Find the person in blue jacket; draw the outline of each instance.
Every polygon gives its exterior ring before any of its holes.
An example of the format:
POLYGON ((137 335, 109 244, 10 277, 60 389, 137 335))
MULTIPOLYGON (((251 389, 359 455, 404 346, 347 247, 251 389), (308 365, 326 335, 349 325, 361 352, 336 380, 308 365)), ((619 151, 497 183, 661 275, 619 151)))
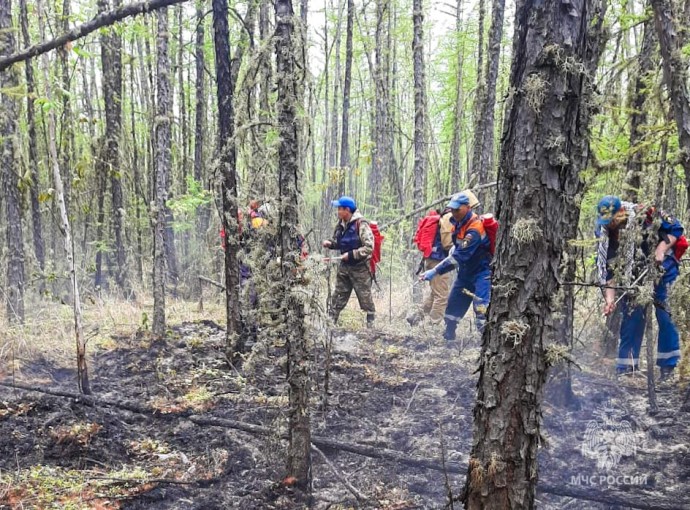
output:
POLYGON ((477 328, 482 333, 486 322, 486 314, 490 299, 491 287, 491 261, 490 242, 481 219, 470 207, 470 197, 464 192, 453 195, 447 206, 452 212, 452 223, 455 228, 453 235, 453 246, 448 257, 434 268, 423 273, 419 279, 429 281, 438 275, 442 275, 457 269, 458 274, 450 294, 444 317, 446 327, 443 338, 450 341, 455 340, 457 324, 472 304, 474 308, 477 328))
MULTIPOLYGON (((652 256, 660 275, 654 285, 654 302, 657 321, 659 326, 657 360, 661 373, 661 380, 669 380, 681 356, 679 334, 668 307, 668 291, 679 275, 679 263, 674 248, 685 230, 679 221, 663 211, 623 201, 617 196, 604 196, 597 205, 598 216, 596 234, 599 239, 597 262, 601 283, 605 285, 604 315, 612 314, 616 306, 616 282, 629 284, 642 281, 647 268, 647 260, 652 256), (640 226, 641 236, 625 235, 625 230, 632 230, 636 224, 640 226)), ((633 373, 639 369, 639 357, 647 319, 645 307, 634 302, 634 298, 627 292, 621 300, 624 317, 621 325, 619 349, 616 367, 618 374, 633 373)))

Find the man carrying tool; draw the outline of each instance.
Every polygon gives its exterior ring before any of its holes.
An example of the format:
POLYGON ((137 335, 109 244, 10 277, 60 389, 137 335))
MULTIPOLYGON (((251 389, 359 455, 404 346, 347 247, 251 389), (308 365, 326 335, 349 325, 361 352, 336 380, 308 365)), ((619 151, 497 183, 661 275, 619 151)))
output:
POLYGON ((637 303, 627 292, 616 300, 615 281, 632 280, 637 276, 634 283, 641 281, 647 272, 647 261, 651 256, 660 275, 654 286, 654 304, 659 327, 657 361, 661 374, 661 381, 670 380, 680 358, 680 344, 678 331, 672 319, 668 305, 668 290, 679 275, 679 261, 687 247, 687 241, 683 235, 684 229, 678 220, 657 209, 621 201, 618 196, 604 196, 597 205, 598 216, 596 234, 599 239, 597 263, 601 283, 606 286, 604 291, 605 303, 603 312, 606 316, 613 312, 618 302, 622 301, 623 320, 621 325, 619 350, 616 365, 617 374, 631 374, 639 370, 639 356, 647 319, 645 306, 637 303), (636 236, 633 231, 636 226, 641 229, 641 236, 636 236), (617 264, 620 254, 625 258, 617 264))
POLYGON ((374 235, 369 224, 357 210, 356 201, 350 197, 344 196, 338 200, 332 202, 332 206, 336 207, 339 221, 334 233, 333 239, 323 241, 322 245, 326 248, 340 251, 339 264, 336 280, 336 285, 331 302, 331 317, 334 323, 337 323, 340 313, 346 306, 353 289, 357 296, 361 309, 366 312, 367 327, 372 328, 375 318, 375 307, 372 295, 372 275, 369 262, 373 254, 375 243, 374 235))
POLYGON ((438 275, 443 275, 457 268, 458 274, 450 294, 444 317, 446 326, 444 337, 447 341, 454 341, 458 322, 465 314, 472 303, 474 308, 477 328, 482 333, 486 320, 486 312, 490 301, 491 283, 491 272, 490 265, 492 258, 490 241, 481 218, 471 210, 471 198, 464 192, 453 195, 447 206, 451 211, 452 217, 451 221, 454 227, 453 238, 454 245, 448 257, 435 267, 423 273, 419 279, 431 281, 438 275))

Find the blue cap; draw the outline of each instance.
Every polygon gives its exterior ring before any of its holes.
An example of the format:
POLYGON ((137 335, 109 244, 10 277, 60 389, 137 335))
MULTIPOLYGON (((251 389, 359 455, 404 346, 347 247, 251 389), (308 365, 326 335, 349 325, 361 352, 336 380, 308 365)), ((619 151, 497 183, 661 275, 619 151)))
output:
POLYGON ((469 196, 464 193, 460 192, 452 196, 450 201, 447 205, 447 207, 453 209, 458 209, 461 205, 470 205, 470 200, 469 196))
POLYGON ((346 196, 341 196, 338 200, 332 201, 332 207, 342 207, 349 208, 353 213, 356 211, 357 207, 355 200, 353 198, 346 196))
POLYGON ((619 197, 608 195, 602 198, 597 205, 597 212, 598 216, 597 221, 597 225, 602 226, 608 225, 612 220, 615 215, 622 208, 622 203, 619 197))

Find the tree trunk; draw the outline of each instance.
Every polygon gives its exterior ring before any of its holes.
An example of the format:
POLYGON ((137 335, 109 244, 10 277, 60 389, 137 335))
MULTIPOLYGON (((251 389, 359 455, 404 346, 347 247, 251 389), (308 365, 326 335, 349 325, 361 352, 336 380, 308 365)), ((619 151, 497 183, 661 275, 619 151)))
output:
POLYGON ((236 168, 236 152, 234 138, 234 112, 233 97, 235 85, 231 71, 228 19, 228 0, 212 0, 216 63, 217 95, 218 106, 219 166, 221 178, 222 224, 225 231, 225 266, 226 312, 227 321, 226 338, 228 351, 230 358, 236 358, 238 354, 244 351, 244 340, 240 330, 240 311, 239 270, 238 253, 239 247, 238 202, 236 168))
POLYGON ((484 332, 477 397, 474 413, 474 437, 463 499, 467 509, 534 509, 538 474, 537 451, 540 437, 541 401, 548 365, 555 359, 546 342, 557 334, 552 315, 557 312, 560 272, 567 241, 576 237, 582 186, 579 173, 586 166, 589 154, 588 131, 592 83, 601 46, 599 39, 603 15, 592 0, 577 0, 567 5, 555 0, 537 4, 534 0, 520 0, 517 5, 510 86, 515 92, 504 129, 497 215, 501 224, 493 286, 497 290, 492 297, 487 327, 484 332), (580 63, 580 67, 564 68, 565 59, 580 63))
MULTIPOLYGON (((24 323, 24 255, 19 170, 18 147, 18 121, 19 109, 16 99, 9 94, 3 92, 0 96, 0 143, 2 158, 0 177, 2 181, 5 208, 7 253, 6 294, 6 314, 10 323, 24 323)), ((0 56, 11 55, 16 47, 13 26, 11 0, 7 0, 0 5, 0 56)), ((16 67, 0 73, 0 90, 9 90, 18 87, 20 70, 16 67)))
POLYGON ((342 179, 341 170, 338 166, 338 149, 339 123, 338 102, 340 98, 341 66, 341 58, 340 60, 341 46, 342 4, 342 0, 337 0, 338 3, 337 8, 336 29, 334 43, 334 54, 335 58, 333 86, 333 99, 331 111, 331 132, 329 158, 329 181, 327 202, 330 202, 342 185, 342 179))
POLYGON ((196 11, 196 28, 195 51, 196 76, 195 91, 195 134, 194 157, 194 178, 198 183, 203 183, 204 151, 204 143, 206 124, 206 104, 205 61, 204 47, 205 37, 205 23, 204 6, 202 0, 197 0, 196 11))
POLYGON ((281 254, 281 275, 279 287, 281 298, 281 313, 286 332, 287 366, 290 405, 289 414, 289 440, 287 466, 288 477, 294 477, 299 488, 308 492, 311 487, 311 444, 309 402, 309 356, 306 338, 304 306, 296 291, 300 283, 300 251, 298 246, 300 193, 299 188, 299 154, 302 149, 299 144, 299 125, 297 113, 303 103, 300 93, 302 88, 297 79, 297 67, 305 65, 299 58, 300 54, 294 43, 294 14, 291 0, 275 0, 276 31, 276 56, 278 81, 277 88, 278 92, 277 105, 280 136, 279 157, 279 230, 281 254))
MULTIPOLYGON (((35 113, 35 99, 36 93, 33 62, 26 62, 25 67, 25 75, 27 90, 27 119, 28 141, 28 161, 31 180, 30 194, 34 251, 38 265, 40 274, 39 293, 45 294, 45 245, 43 235, 43 229, 39 198, 40 180, 38 168, 38 158, 35 113)), ((20 0, 20 12, 23 43, 26 47, 30 45, 28 13, 26 0, 20 0)))
MULTIPOLYGON (((489 35, 487 64, 485 76, 485 85, 482 112, 479 120, 481 124, 481 148, 477 165, 472 171, 479 177, 479 185, 490 181, 493 170, 495 110, 497 82, 501 52, 501 43, 503 32, 505 0, 493 0, 492 19, 489 35)), ((483 196, 488 197, 488 191, 483 196)))
MULTIPOLYGON (((119 288, 124 292, 128 291, 126 254, 123 236, 125 209, 122 187, 122 177, 123 171, 120 158, 120 143, 122 124, 122 39, 114 29, 104 29, 100 36, 103 77, 102 83, 105 108, 105 137, 104 168, 109 177, 111 190, 112 224, 115 244, 114 248, 116 265, 115 280, 119 288)), ((109 0, 98 0, 99 13, 107 12, 110 8, 109 0)), ((121 0, 114 0, 113 7, 118 8, 121 0)))
POLYGON ((347 0, 346 42, 345 73, 343 88, 342 123, 342 128, 340 158, 340 167, 341 177, 339 183, 338 192, 339 196, 345 194, 345 172, 351 181, 349 134, 350 99, 352 76, 353 42, 354 0, 347 0))
POLYGON ((690 203, 690 87, 688 83, 688 63, 683 54, 684 36, 679 32, 678 13, 674 13, 673 5, 670 0, 651 0, 654 13, 656 29, 660 44, 663 61, 664 79, 671 101, 678 133, 679 153, 680 162, 685 172, 685 181, 688 203, 690 203))
POLYGON ((425 73, 423 28, 424 18, 422 0, 413 0, 413 53, 414 97, 415 110, 414 123, 414 187, 413 208, 417 208, 426 202, 424 185, 427 168, 427 146, 425 138, 426 130, 426 78, 425 73))
MULTIPOLYGON (((66 208, 70 210, 72 171, 72 162, 74 143, 74 134, 71 128, 72 125, 71 98, 71 85, 69 65, 69 51, 64 47, 60 47, 58 53, 60 62, 61 82, 62 80, 60 93, 62 101, 62 113, 61 117, 59 150, 60 158, 60 164, 65 192, 66 208)), ((71 14, 70 4, 70 0, 63 0, 62 6, 61 23, 61 30, 66 34, 69 30, 69 18, 71 14)))
POLYGON ((182 4, 177 6, 178 40, 178 63, 178 78, 179 96, 180 124, 181 166, 182 172, 182 176, 180 189, 182 194, 186 194, 187 190, 187 179, 188 173, 187 169, 188 163, 188 125, 187 120, 186 97, 184 85, 184 49, 183 26, 183 8, 182 4))
POLYGON ((634 89, 631 99, 631 125, 629 154, 626 165, 625 190, 625 199, 637 203, 639 192, 641 188, 641 179, 643 168, 643 161, 646 154, 643 145, 646 138, 647 120, 647 111, 646 102, 654 73, 658 66, 658 60, 656 52, 657 38, 652 20, 648 19, 644 22, 642 47, 638 56, 638 69, 634 84, 634 89))
MULTIPOLYGON (((486 0, 479 0, 478 13, 478 44, 477 67, 476 71, 477 77, 477 86, 475 90, 474 106, 474 123, 473 146, 470 173, 470 183, 476 183, 479 179, 478 172, 481 158, 482 142, 484 132, 482 118, 485 99, 486 78, 484 66, 484 31, 486 8, 486 0)), ((452 193, 457 190, 451 190, 452 193)))
POLYGON ((143 193, 141 182, 142 177, 139 158, 140 150, 136 132, 135 111, 135 96, 134 92, 135 82, 135 72, 134 59, 132 59, 129 66, 131 83, 130 88, 130 108, 131 116, 132 154, 133 159, 132 163, 133 175, 134 180, 132 193, 135 212, 136 235, 137 239, 136 266, 138 282, 143 282, 144 277, 143 268, 143 246, 141 222, 141 202, 146 203, 145 197, 143 193))
POLYGON ((462 122, 464 103, 463 74, 465 42, 463 33, 461 36, 462 22, 462 12, 463 0, 458 0, 456 12, 456 29, 457 47, 456 45, 457 58, 455 102, 453 116, 453 129, 452 140, 449 158, 449 176, 450 182, 445 192, 450 194, 454 192, 459 186, 461 180, 460 167, 460 153, 462 122), (462 44, 459 42, 462 36, 462 44))
MULTIPOLYGON (((53 111, 49 110, 47 114, 47 143, 55 190, 56 200, 60 216, 67 265, 72 287, 72 298, 77 356, 77 369, 78 387, 83 394, 91 394, 86 357, 86 342, 83 334, 80 296, 77 276, 73 241, 68 211, 65 200, 64 188, 60 171, 58 153, 56 144, 57 136, 53 111)), ((45 84, 45 97, 50 102, 52 98, 49 76, 49 62, 46 54, 42 55, 42 71, 45 84)), ((42 38, 45 38, 44 15, 42 0, 37 0, 38 12, 39 30, 42 38)))
POLYGON ((373 206, 379 206, 384 172, 389 172, 390 160, 389 156, 392 149, 389 134, 389 112, 390 92, 388 86, 389 67, 388 28, 387 21, 389 17, 390 0, 376 0, 375 62, 374 78, 375 94, 375 109, 374 146, 372 150, 372 168, 369 180, 369 186, 370 194, 367 201, 373 206))
POLYGON ((164 338, 166 327, 165 306, 167 253, 166 248, 167 212, 167 205, 169 186, 169 178, 171 170, 171 138, 170 129, 172 112, 171 100, 168 9, 157 10, 157 29, 156 66, 157 70, 155 140, 156 147, 155 154, 155 204, 152 208, 152 214, 154 241, 153 286, 154 301, 153 322, 153 334, 159 338, 164 338))

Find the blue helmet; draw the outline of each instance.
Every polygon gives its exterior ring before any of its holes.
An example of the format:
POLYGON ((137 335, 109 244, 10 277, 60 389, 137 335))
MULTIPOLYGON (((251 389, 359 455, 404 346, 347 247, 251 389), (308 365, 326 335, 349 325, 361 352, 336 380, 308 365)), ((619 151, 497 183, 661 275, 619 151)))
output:
POLYGON ((621 210, 622 204, 621 200, 618 196, 607 195, 602 198, 597 205, 597 212, 598 216, 597 221, 597 225, 602 226, 608 225, 612 220, 616 213, 621 210))
POLYGON ((457 209, 463 205, 470 205, 470 197, 466 194, 462 192, 452 195, 451 199, 447 205, 447 208, 453 209, 457 209))
POLYGON ((341 196, 338 200, 332 201, 332 207, 341 207, 348 208, 353 213, 356 211, 357 207, 355 200, 353 198, 346 196, 341 196))

